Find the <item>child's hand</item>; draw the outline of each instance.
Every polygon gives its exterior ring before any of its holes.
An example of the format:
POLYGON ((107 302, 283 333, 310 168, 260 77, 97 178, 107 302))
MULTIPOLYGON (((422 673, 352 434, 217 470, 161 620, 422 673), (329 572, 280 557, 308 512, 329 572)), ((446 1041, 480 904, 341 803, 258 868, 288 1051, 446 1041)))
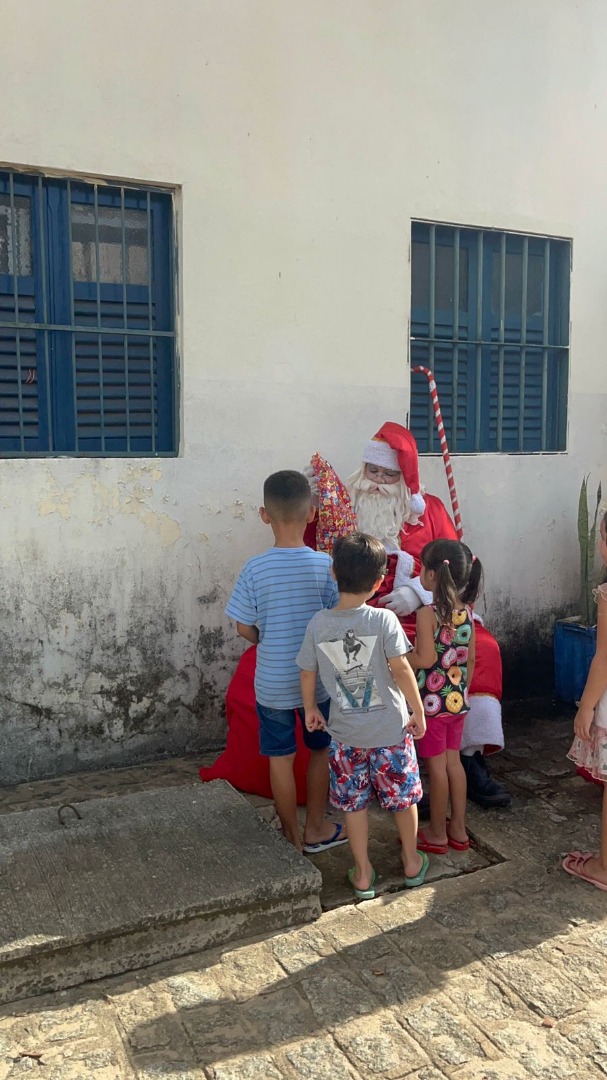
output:
POLYGON ((411 734, 414 739, 419 739, 424 736, 426 729, 426 723, 424 713, 413 712, 405 729, 411 734))
POLYGON ((307 730, 311 732, 319 730, 323 731, 326 730, 326 722, 321 712, 316 707, 311 710, 306 710, 305 715, 305 725, 307 730))
POLYGON ((594 717, 594 709, 584 706, 580 706, 575 717, 574 724, 574 732, 576 736, 585 741, 590 740, 590 731, 594 717))

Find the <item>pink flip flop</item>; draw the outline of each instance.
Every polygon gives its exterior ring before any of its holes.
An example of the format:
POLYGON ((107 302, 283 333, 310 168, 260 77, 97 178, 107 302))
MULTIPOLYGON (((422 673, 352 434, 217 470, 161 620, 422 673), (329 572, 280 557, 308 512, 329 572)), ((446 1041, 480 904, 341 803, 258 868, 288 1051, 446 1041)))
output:
POLYGON ((593 852, 585 852, 573 851, 566 855, 562 862, 562 866, 565 871, 573 876, 577 877, 603 891, 607 891, 607 884, 592 877, 584 872, 584 867, 591 858, 596 857, 593 852))

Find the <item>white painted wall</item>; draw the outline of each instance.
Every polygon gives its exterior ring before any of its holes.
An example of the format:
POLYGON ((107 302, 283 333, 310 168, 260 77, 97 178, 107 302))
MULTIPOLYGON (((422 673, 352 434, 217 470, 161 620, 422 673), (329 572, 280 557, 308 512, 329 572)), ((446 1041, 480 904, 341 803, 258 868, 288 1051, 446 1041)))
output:
MULTIPOLYGON (((487 617, 511 639, 517 625, 541 634, 577 591, 576 501, 582 473, 604 478, 607 314, 607 11, 604 2, 445 0, 214 0, 53 0, 4 0, 0 49, 0 160, 8 164, 179 186, 182 290, 183 436, 180 458, 161 462, 46 460, 0 462, 2 765, 4 780, 221 741, 220 702, 239 647, 221 611, 240 564, 269 540, 255 514, 264 475, 278 468, 301 467, 318 448, 344 475, 357 464, 361 446, 385 419, 405 421, 408 404, 409 233, 412 217, 573 237, 570 449, 563 455, 458 457, 454 463, 468 539, 487 567, 487 617)), ((427 487, 447 497, 441 463, 432 457, 421 464, 427 487)))

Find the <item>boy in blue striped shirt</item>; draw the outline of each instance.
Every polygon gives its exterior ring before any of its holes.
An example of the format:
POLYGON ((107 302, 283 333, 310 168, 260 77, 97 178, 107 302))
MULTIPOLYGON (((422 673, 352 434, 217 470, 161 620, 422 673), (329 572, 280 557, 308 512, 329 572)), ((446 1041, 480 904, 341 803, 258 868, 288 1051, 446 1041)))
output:
MULTIPOLYGON (((344 828, 325 819, 329 773, 328 767, 330 738, 325 731, 308 732, 304 725, 299 670, 295 662, 309 621, 320 609, 334 607, 338 598, 337 587, 331 573, 331 559, 327 554, 309 549, 304 542, 304 529, 314 516, 308 479, 297 471, 283 470, 269 476, 264 485, 264 504, 259 511, 262 521, 271 526, 275 542, 270 550, 249 560, 241 571, 225 611, 228 617, 235 620, 239 635, 257 646, 255 684, 256 704, 260 728, 260 753, 269 758, 272 793, 284 835, 300 852, 315 853, 346 842, 344 828), (307 776, 307 811, 302 843, 297 818, 296 789, 293 769, 296 747, 295 733, 296 709, 300 712, 304 741, 311 753, 307 776)), ((330 701, 320 681, 317 688, 319 709, 328 713, 330 701)))

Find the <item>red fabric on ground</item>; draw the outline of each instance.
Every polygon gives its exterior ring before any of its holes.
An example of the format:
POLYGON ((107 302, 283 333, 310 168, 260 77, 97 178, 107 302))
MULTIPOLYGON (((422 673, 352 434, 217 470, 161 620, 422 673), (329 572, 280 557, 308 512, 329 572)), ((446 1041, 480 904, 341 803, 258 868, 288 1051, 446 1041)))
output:
POLYGON ((604 782, 595 777, 587 770, 581 766, 576 766, 576 770, 577 774, 581 776, 584 780, 588 782, 593 783, 599 786, 604 787, 604 782))
MULTIPOLYGON (((241 791, 272 799, 270 782, 268 758, 262 757, 259 752, 258 720, 255 706, 254 677, 256 658, 256 648, 252 646, 243 653, 232 678, 226 695, 226 714, 228 733, 226 748, 211 767, 199 769, 202 782, 223 778, 241 791)), ((298 805, 306 805, 306 776, 310 752, 304 744, 300 723, 296 729, 297 751, 294 766, 298 805)))

